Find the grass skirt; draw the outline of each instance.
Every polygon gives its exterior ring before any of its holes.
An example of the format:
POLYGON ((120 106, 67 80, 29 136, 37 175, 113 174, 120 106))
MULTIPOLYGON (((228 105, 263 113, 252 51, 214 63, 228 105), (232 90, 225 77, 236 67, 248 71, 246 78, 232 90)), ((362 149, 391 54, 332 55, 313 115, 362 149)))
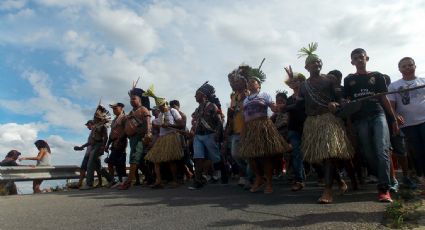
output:
POLYGON ((178 133, 170 133, 163 136, 160 136, 145 157, 146 160, 156 163, 172 161, 181 159, 184 155, 181 140, 178 133))
POLYGON ((268 118, 259 118, 247 122, 242 135, 240 144, 239 157, 244 159, 250 158, 265 157, 277 155, 283 155, 284 152, 289 150, 289 146, 288 144, 279 133, 272 121, 268 118))
POLYGON ((319 116, 308 116, 304 124, 303 134, 302 138, 301 149, 304 155, 305 160, 312 163, 318 163, 325 159, 333 158, 344 159, 351 159, 354 155, 354 151, 346 132, 342 120, 329 113, 318 115, 319 116))

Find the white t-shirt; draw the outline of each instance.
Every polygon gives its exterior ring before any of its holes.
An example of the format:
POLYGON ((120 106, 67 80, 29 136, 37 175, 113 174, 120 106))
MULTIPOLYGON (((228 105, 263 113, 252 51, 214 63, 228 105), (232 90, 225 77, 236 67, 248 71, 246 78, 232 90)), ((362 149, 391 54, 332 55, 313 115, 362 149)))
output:
MULTIPOLYGON (((165 124, 169 124, 173 125, 176 124, 176 120, 181 120, 182 118, 180 114, 176 109, 172 108, 170 108, 167 112, 163 113, 160 113, 159 118, 158 116, 159 124, 160 125, 165 124)), ((173 129, 163 128, 161 126, 160 130, 160 134, 158 135, 162 136, 170 133, 175 131, 173 129)))
MULTIPOLYGON (((425 88, 419 89, 402 93, 391 94, 387 95, 388 99, 396 103, 396 112, 404 117, 405 123, 402 127, 412 126, 420 124, 425 122, 425 88)), ((401 79, 394 82, 389 85, 388 90, 390 91, 395 91, 408 88, 412 88, 418 86, 425 85, 425 78, 420 78, 416 77, 414 80, 408 81, 401 79)))

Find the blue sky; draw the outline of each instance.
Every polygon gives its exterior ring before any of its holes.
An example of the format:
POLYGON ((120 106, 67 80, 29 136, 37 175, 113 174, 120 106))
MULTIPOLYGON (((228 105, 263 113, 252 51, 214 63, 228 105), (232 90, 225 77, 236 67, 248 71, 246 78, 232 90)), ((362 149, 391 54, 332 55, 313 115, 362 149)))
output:
POLYGON ((423 75, 425 33, 421 22, 425 9, 425 2, 420 0, 404 1, 348 1, 314 0, 298 1, 292 0, 276 1, 175 1, 61 0, 5 0, 0 2, 0 126, 0 157, 13 147, 28 155, 37 154, 32 142, 40 138, 47 139, 55 153, 54 164, 78 164, 82 156, 72 150, 72 145, 84 143, 88 133, 84 126, 85 121, 91 117, 100 98, 104 104, 120 101, 129 106, 127 93, 133 81, 140 77, 139 87, 145 88, 154 83, 158 95, 171 99, 180 99, 184 113, 191 114, 197 105, 193 98, 195 90, 207 80, 216 87, 217 94, 225 107, 231 90, 227 82, 227 74, 242 63, 257 66, 262 58, 266 58, 263 68, 268 78, 261 89, 272 94, 279 89, 288 89, 283 83, 285 76, 283 67, 291 64, 296 71, 306 73, 303 67, 303 60, 297 59, 297 50, 315 40, 319 43, 318 53, 324 62, 323 73, 339 68, 345 75, 353 71, 349 58, 350 50, 359 47, 365 48, 370 56, 369 69, 389 74, 393 80, 400 78, 397 68, 397 61, 405 56, 412 56, 418 64, 417 74, 423 75))

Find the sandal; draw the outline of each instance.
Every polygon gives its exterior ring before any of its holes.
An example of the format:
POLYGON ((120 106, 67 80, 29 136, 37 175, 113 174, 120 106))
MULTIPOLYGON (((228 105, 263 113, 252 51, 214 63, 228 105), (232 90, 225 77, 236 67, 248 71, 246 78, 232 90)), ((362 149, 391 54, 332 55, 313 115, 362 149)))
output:
POLYGON ((264 194, 272 194, 273 193, 273 189, 272 186, 266 186, 264 190, 264 194))
POLYGON ((333 202, 332 198, 330 199, 328 199, 321 197, 318 199, 318 203, 321 204, 331 204, 333 202))
POLYGON ((163 189, 164 188, 163 184, 159 183, 156 183, 152 185, 151 188, 154 189, 163 189))

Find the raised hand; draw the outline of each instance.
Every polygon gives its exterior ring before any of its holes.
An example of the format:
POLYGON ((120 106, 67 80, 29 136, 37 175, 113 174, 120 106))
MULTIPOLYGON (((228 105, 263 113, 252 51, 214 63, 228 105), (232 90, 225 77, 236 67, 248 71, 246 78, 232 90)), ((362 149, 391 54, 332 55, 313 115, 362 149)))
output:
POLYGON ((285 70, 289 78, 292 79, 294 76, 293 71, 291 66, 289 65, 288 67, 284 67, 285 70))

